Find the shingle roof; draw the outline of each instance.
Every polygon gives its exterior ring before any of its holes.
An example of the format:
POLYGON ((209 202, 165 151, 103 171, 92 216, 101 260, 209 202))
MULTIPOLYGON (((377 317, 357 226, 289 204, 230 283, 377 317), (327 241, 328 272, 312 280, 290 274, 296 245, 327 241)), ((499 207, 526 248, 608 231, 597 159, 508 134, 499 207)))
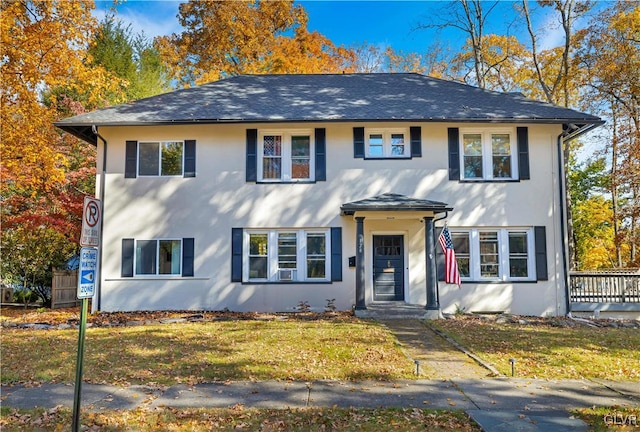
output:
POLYGON ((346 121, 443 121, 466 122, 521 122, 601 124, 599 117, 525 98, 522 94, 494 92, 455 82, 438 79, 418 74, 353 74, 317 75, 242 75, 187 89, 180 90, 76 116, 57 122, 57 126, 84 139, 94 137, 90 126, 121 125, 145 125, 234 122, 243 123, 268 122, 346 121))
POLYGON ((437 213, 451 211, 452 207, 443 202, 414 198, 399 194, 389 193, 383 194, 348 203, 344 203, 341 207, 342 214, 347 215, 352 215, 357 211, 433 211, 437 213))

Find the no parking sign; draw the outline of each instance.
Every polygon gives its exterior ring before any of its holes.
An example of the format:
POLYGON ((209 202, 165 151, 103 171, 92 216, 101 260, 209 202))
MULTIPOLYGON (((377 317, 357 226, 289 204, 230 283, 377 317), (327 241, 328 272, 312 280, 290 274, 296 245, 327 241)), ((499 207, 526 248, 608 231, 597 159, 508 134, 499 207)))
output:
POLYGON ((99 246, 100 236, 101 206, 100 200, 91 197, 85 196, 84 201, 83 213, 82 228, 80 243, 81 246, 90 246, 95 247, 99 246))

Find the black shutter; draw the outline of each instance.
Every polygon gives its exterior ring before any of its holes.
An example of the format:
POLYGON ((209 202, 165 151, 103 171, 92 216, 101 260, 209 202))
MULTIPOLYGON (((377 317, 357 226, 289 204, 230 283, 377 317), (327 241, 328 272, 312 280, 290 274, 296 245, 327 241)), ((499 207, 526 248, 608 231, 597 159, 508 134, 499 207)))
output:
POLYGON ((185 140, 184 151, 184 178, 196 176, 196 140, 185 140))
POLYGON ((529 152, 528 139, 528 127, 517 127, 517 135, 518 157, 518 162, 519 178, 522 180, 530 180, 529 152))
POLYGON ((364 127, 353 127, 354 145, 354 158, 365 158, 365 140, 364 127))
POLYGON ((257 129, 247 129, 246 134, 246 182, 253 182, 257 181, 257 129))
POLYGON ((436 240, 435 250, 436 252, 436 265, 437 281, 445 281, 445 275, 446 271, 445 266, 445 256, 441 246, 440 245, 438 240, 443 228, 439 228, 441 229, 436 229, 434 234, 436 234, 435 238, 436 240))
POLYGON ((133 277, 134 263, 134 239, 126 238, 122 240, 122 251, 121 274, 122 277, 133 277))
POLYGON ((536 279, 544 281, 548 280, 547 261, 546 238, 546 230, 545 226, 536 226, 534 229, 535 244, 536 266, 536 279))
POLYGON ((331 281, 342 281, 342 235, 340 227, 331 228, 331 281))
POLYGON ((410 127, 410 132, 411 154, 412 157, 422 157, 421 129, 421 126, 410 127))
POLYGON ((125 178, 136 178, 137 174, 137 141, 126 141, 125 171, 125 178))
POLYGON ((182 272, 182 277, 194 277, 194 238, 183 238, 182 243, 183 241, 182 272))
POLYGON ((243 228, 232 228, 232 240, 231 249, 232 253, 231 272, 231 282, 242 282, 242 269, 243 253, 242 249, 243 243, 243 228))
POLYGON ((459 129, 457 128, 448 128, 448 142, 449 164, 449 180, 460 180, 460 161, 459 154, 460 156, 459 129))
POLYGON ((326 181, 326 128, 315 128, 315 181, 326 181))

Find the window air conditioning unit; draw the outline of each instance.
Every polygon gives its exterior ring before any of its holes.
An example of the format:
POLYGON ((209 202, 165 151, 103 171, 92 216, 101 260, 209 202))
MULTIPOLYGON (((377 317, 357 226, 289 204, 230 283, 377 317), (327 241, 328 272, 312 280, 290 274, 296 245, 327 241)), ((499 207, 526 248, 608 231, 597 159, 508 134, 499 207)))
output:
POLYGON ((279 274, 279 280, 282 281, 292 281, 294 276, 294 273, 295 269, 279 269, 278 276, 279 274))

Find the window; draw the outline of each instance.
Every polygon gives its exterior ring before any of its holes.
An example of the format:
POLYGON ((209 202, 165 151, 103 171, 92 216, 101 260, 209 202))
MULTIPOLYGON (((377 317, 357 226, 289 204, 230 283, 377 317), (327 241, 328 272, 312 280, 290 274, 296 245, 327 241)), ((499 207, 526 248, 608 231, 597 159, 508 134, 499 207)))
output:
POLYGON ((244 230, 244 245, 243 249, 249 252, 244 258, 244 281, 265 281, 269 282, 292 281, 328 281, 331 274, 329 267, 330 259, 329 252, 330 230, 287 230, 244 230))
POLYGON ((137 240, 135 247, 135 275, 181 275, 182 240, 137 240))
POLYGON ((258 178, 262 181, 313 181, 314 160, 311 156, 314 152, 314 144, 311 132, 307 131, 274 132, 266 131, 261 131, 259 138, 258 155, 261 161, 258 165, 258 178))
POLYGON ((462 167, 462 179, 493 180, 514 179, 518 178, 516 170, 517 165, 514 158, 517 153, 515 149, 516 144, 511 131, 462 131, 461 138, 461 150, 460 154, 462 167))
POLYGON ((410 157, 410 145, 407 138, 408 134, 403 130, 385 130, 383 131, 367 130, 366 141, 367 157, 372 158, 383 158, 406 157, 410 157))
POLYGON ((535 280, 536 276, 534 234, 534 230, 530 228, 488 229, 479 228, 470 230, 451 229, 451 234, 461 279, 482 281, 535 280))
POLYGON ((183 176, 183 148, 184 146, 182 141, 167 141, 165 142, 140 142, 138 145, 138 175, 143 176, 183 176))

